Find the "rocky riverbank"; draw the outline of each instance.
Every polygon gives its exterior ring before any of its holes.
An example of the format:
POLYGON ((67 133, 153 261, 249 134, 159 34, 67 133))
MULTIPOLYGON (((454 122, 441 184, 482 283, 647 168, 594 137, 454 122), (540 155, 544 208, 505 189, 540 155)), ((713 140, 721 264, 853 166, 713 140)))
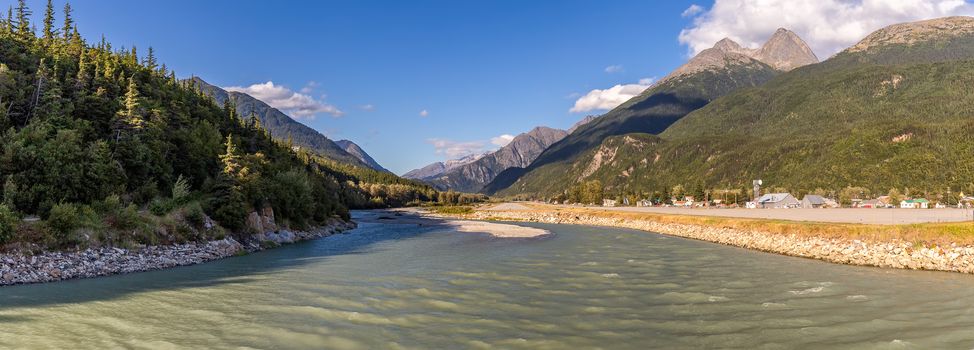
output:
POLYGON ((462 217, 469 219, 522 221, 546 223, 617 227, 640 230, 746 248, 785 255, 817 259, 834 263, 892 268, 974 273, 974 246, 952 244, 948 246, 923 247, 904 241, 872 242, 861 240, 826 238, 742 230, 725 227, 689 224, 663 223, 640 219, 626 219, 571 212, 537 211, 493 211, 476 211, 462 217))
POLYGON ((325 237, 356 228, 355 222, 335 221, 310 231, 297 231, 281 230, 259 234, 242 243, 232 238, 205 242, 160 246, 146 246, 135 249, 126 249, 110 247, 92 248, 74 252, 45 252, 35 255, 13 254, 0 254, 0 286, 7 285, 50 282, 70 279, 95 277, 163 269, 172 267, 192 265, 225 258, 300 241, 325 237))

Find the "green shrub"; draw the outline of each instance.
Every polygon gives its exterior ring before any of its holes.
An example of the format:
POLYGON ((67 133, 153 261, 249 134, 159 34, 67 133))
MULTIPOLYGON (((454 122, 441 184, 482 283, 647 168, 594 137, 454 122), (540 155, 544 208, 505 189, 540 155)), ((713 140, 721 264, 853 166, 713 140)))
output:
POLYGON ((52 206, 49 213, 46 223, 49 228, 51 228, 57 240, 61 241, 65 240, 72 231, 80 226, 81 222, 77 207, 73 204, 69 203, 60 203, 52 206))
POLYGON ((19 222, 19 218, 4 204, 0 204, 0 244, 9 243, 13 239, 17 226, 19 222))
POLYGON ((113 194, 108 196, 102 201, 94 203, 94 209, 99 213, 103 215, 112 215, 116 213, 123 208, 122 202, 120 196, 113 194))
POLYGON ((185 199, 189 195, 190 187, 187 179, 180 175, 177 179, 173 185, 172 190, 171 197, 173 201, 178 203, 185 199))
POLYGON ((194 201, 186 205, 183 211, 183 215, 188 223, 198 228, 202 227, 204 223, 204 219, 205 215, 201 206, 199 202, 194 201))
POLYGON ((142 223, 142 219, 135 204, 131 204, 118 211, 113 216, 109 218, 111 226, 115 228, 124 230, 135 229, 142 223))
POLYGON ((150 203, 149 208, 150 212, 158 216, 162 216, 167 214, 173 210, 175 206, 174 200, 157 198, 150 203))

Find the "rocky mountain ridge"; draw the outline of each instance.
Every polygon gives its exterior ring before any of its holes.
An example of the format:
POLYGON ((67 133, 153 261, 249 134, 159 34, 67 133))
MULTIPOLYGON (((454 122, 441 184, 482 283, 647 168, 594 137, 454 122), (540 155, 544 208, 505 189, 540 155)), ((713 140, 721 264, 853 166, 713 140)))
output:
POLYGON ((462 192, 477 192, 504 170, 515 167, 526 167, 540 154, 551 145, 568 135, 567 131, 540 126, 517 136, 507 145, 472 162, 445 171, 435 178, 425 180, 439 190, 453 189, 462 192))
POLYGON ((458 167, 478 160, 489 154, 489 152, 481 153, 467 155, 460 158, 448 160, 443 162, 435 162, 420 168, 412 170, 400 176, 404 178, 416 180, 428 180, 433 179, 449 171, 458 167))
POLYGON ((861 52, 872 48, 898 44, 910 45, 921 42, 926 42, 953 37, 974 34, 974 17, 960 16, 954 16, 907 23, 895 24, 873 32, 855 45, 849 48, 844 52, 861 52))
POLYGON ((385 172, 391 172, 383 167, 363 149, 358 145, 352 141, 343 139, 334 142, 347 152, 357 158, 372 169, 385 172))
POLYGON ((245 119, 255 115, 259 118, 262 126, 268 130, 275 139, 286 140, 290 138, 295 146, 305 148, 321 156, 340 162, 360 166, 369 166, 357 157, 347 152, 341 147, 330 139, 312 128, 298 122, 279 110, 245 93, 228 91, 208 83, 199 77, 193 77, 189 82, 204 93, 213 98, 218 105, 222 105, 229 99, 233 99, 238 115, 245 119))
POLYGON ((779 28, 759 49, 746 48, 729 38, 725 38, 717 42, 712 48, 704 50, 679 67, 654 85, 658 85, 671 80, 706 71, 715 71, 736 65, 752 65, 760 62, 780 71, 788 71, 805 65, 817 63, 818 59, 806 43, 795 33, 784 28, 779 28))

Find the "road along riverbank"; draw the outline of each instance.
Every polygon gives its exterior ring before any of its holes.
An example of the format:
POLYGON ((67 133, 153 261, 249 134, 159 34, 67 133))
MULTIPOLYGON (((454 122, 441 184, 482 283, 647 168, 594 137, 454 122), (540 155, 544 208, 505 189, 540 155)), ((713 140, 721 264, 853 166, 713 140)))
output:
POLYGON ((498 210, 496 206, 468 214, 456 215, 426 214, 438 217, 448 216, 462 219, 512 221, 616 227, 634 229, 734 246, 785 255, 817 259, 834 263, 877 267, 974 273, 974 244, 970 243, 974 233, 974 224, 967 223, 903 225, 899 226, 789 222, 785 221, 661 215, 601 211, 592 209, 572 209, 543 206, 532 206, 517 210, 498 210))
POLYGON ((131 249, 113 247, 91 248, 79 251, 44 252, 33 255, 16 253, 0 254, 0 286, 9 285, 51 282, 71 279, 86 278, 155 270, 197 264, 225 258, 301 241, 325 237, 355 228, 357 224, 336 219, 326 225, 307 231, 296 231, 282 230, 255 235, 253 239, 243 243, 232 238, 203 242, 173 245, 147 246, 131 249))

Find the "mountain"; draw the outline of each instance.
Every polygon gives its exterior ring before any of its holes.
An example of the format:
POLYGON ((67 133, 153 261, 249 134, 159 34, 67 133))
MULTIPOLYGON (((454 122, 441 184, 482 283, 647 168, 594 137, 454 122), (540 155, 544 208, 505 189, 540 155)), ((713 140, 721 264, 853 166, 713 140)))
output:
POLYGON ((974 33, 974 26, 968 17, 949 17, 892 25, 872 33, 855 45, 846 50, 847 53, 874 51, 884 46, 911 46, 915 44, 951 41, 974 33))
POLYGON ((760 48, 753 49, 744 47, 729 38, 725 38, 719 41, 711 48, 703 51, 659 81, 657 84, 681 77, 709 70, 720 70, 729 66, 747 64, 752 60, 761 62, 779 71, 788 71, 803 66, 819 62, 817 57, 810 48, 798 35, 791 31, 780 27, 760 48))
POLYGON ((525 193, 548 193, 560 191, 579 179, 566 177, 581 155, 591 152, 610 137, 634 133, 658 134, 688 114, 706 105, 717 98, 738 90, 760 86, 781 72, 811 58, 800 56, 801 52, 811 52, 804 43, 789 31, 778 30, 762 48, 756 50, 746 49, 729 39, 720 40, 714 47, 704 50, 642 93, 591 122, 583 125, 563 139, 547 149, 527 168, 512 168, 499 175, 483 189, 486 194, 499 193, 510 195, 525 193), (764 62, 755 58, 759 52, 764 52, 759 56, 770 61, 764 62), (783 50, 779 54, 773 50, 783 50))
POLYGON ((375 170, 386 172, 390 172, 383 167, 377 162, 366 152, 359 146, 353 142, 349 140, 339 140, 334 142, 343 149, 343 150, 359 159, 364 164, 375 170))
POLYGON ((588 115, 571 126, 567 131, 568 135, 572 133, 580 127, 593 121, 600 116, 596 115, 588 115))
POLYGON ((769 40, 760 48, 754 52, 751 57, 768 64, 778 70, 789 71, 799 67, 820 62, 818 58, 803 40, 798 35, 784 28, 779 28, 769 40))
POLYGON ((530 131, 516 136, 511 142, 494 152, 485 155, 477 160, 445 170, 440 174, 434 177, 427 178, 426 182, 441 190, 451 189, 462 192, 478 192, 498 174, 509 168, 516 167, 526 167, 547 148, 567 135, 566 131, 545 127, 536 127, 530 131))
POLYGON ((412 170, 402 175, 403 178, 418 180, 430 180, 442 175, 446 172, 461 166, 475 161, 489 154, 487 153, 472 154, 456 159, 449 160, 445 162, 435 162, 421 168, 412 170))
POLYGON ((734 91, 685 116, 658 135, 634 133, 609 137, 597 146, 586 150, 575 162, 544 179, 549 182, 566 182, 572 185, 543 187, 528 182, 536 179, 527 175, 516 181, 538 196, 569 195, 584 183, 599 183, 607 196, 634 194, 641 196, 669 194, 674 187, 717 190, 749 188, 752 179, 763 179, 766 186, 798 195, 811 192, 828 193, 855 192, 855 196, 883 195, 892 189, 932 199, 950 193, 974 191, 974 125, 974 95, 969 93, 974 76, 974 17, 951 17, 889 26, 872 33, 857 44, 823 62, 782 73, 762 86, 734 91))
POLYGON ((229 98, 233 101, 236 107, 237 114, 246 119, 255 114, 260 119, 261 125, 269 131, 274 138, 282 141, 290 138, 294 145, 307 149, 323 157, 337 161, 362 166, 369 166, 356 156, 349 153, 334 142, 317 131, 291 118, 279 110, 245 93, 228 91, 210 84, 198 77, 194 77, 189 81, 204 93, 213 98, 218 105, 223 105, 229 98))

